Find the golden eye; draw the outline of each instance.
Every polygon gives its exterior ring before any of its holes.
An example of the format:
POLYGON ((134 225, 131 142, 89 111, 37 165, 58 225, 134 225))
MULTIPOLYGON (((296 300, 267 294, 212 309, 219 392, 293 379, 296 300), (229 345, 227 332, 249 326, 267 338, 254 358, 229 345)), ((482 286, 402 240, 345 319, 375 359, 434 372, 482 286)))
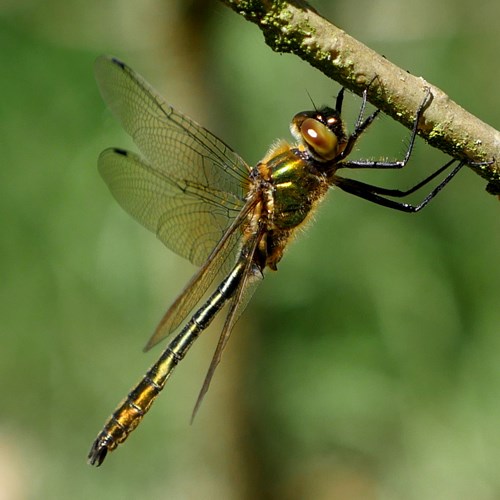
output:
POLYGON ((300 126, 300 133, 302 138, 316 156, 323 160, 332 160, 337 155, 338 145, 338 138, 332 131, 320 122, 311 118, 306 118, 300 126))

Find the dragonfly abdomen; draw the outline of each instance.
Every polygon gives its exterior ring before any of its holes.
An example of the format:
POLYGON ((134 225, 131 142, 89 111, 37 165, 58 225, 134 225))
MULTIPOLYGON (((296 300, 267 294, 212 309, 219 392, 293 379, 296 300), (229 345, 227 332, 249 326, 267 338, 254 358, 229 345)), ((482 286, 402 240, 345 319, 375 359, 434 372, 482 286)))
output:
MULTIPOLYGON (((93 465, 101 465, 108 451, 112 451, 120 444, 126 440, 128 436, 139 424, 163 388, 167 380, 177 364, 182 359, 183 355, 175 352, 168 346, 160 358, 149 370, 113 413, 110 417, 94 442, 89 454, 89 463, 93 465)), ((193 336, 193 341, 200 332, 198 325, 190 322, 178 336, 193 336)))
POLYGON ((225 303, 232 295, 242 279, 245 267, 244 263, 240 261, 235 266, 231 272, 204 304, 196 312, 178 335, 172 339, 157 362, 150 368, 141 380, 112 414, 97 437, 93 444, 88 456, 89 464, 99 466, 104 460, 108 452, 113 450, 120 444, 125 441, 130 433, 136 428, 159 394, 178 363, 183 359, 190 347, 202 331, 206 329, 225 303))

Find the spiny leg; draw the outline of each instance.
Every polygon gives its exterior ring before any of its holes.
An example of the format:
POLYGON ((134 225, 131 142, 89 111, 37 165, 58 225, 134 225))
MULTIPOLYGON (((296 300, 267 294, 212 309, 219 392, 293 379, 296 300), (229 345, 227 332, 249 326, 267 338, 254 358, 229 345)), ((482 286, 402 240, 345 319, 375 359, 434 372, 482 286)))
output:
POLYGON ((458 160, 452 159, 437 170, 412 187, 406 190, 394 189, 377 186, 359 181, 346 178, 336 175, 333 184, 338 185, 336 179, 343 179, 347 184, 355 184, 360 189, 364 189, 373 193, 385 196, 403 198, 415 192, 430 182, 438 176, 455 162, 458 160))
POLYGON ((425 207, 448 183, 458 172, 466 162, 461 160, 456 167, 425 197, 423 201, 417 205, 413 205, 385 198, 384 196, 404 197, 414 192, 426 184, 447 168, 457 160, 453 159, 428 177, 413 187, 406 191, 394 190, 370 185, 356 180, 344 178, 339 176, 333 178, 332 183, 347 192, 376 204, 397 210, 409 213, 416 213, 425 207))
MULTIPOLYGON (((354 129, 354 133, 359 130, 362 125, 363 117, 365 112, 367 101, 367 90, 366 88, 363 92, 362 98, 362 102, 355 125, 354 129)), ((363 128, 366 128, 367 124, 366 126, 363 128)), ((372 120, 371 119, 370 124, 372 120)))
POLYGON ((381 110, 377 109, 365 119, 363 121, 363 117, 366 105, 367 99, 367 90, 365 89, 363 93, 362 102, 361 108, 357 118, 354 130, 349 136, 345 147, 343 150, 333 161, 339 169, 342 165, 342 163, 339 163, 351 153, 353 148, 359 137, 369 125, 373 122, 380 112, 381 110))
MULTIPOLYGON (((419 106, 416 113, 408 147, 405 156, 403 160, 386 162, 386 161, 355 160, 347 162, 343 162, 338 165, 338 168, 363 168, 386 169, 396 169, 403 168, 408 162, 413 151, 414 145, 418 132, 418 127, 420 119, 429 103, 432 95, 430 89, 428 88, 425 98, 419 106)), ((364 126, 363 131, 371 122, 373 119, 368 124, 364 126)), ((353 136, 356 132, 356 128, 353 134, 353 136)), ((359 137, 360 132, 356 138, 359 137)))

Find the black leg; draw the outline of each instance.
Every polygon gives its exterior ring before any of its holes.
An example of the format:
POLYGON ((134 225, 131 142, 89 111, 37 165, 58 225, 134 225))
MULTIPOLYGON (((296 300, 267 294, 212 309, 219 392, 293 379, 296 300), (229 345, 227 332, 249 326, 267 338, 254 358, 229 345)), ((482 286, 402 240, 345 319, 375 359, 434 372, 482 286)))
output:
MULTIPOLYGON (((355 125, 353 134, 354 133, 355 135, 361 126, 366 107, 367 101, 367 90, 366 88, 363 92, 362 98, 362 102, 358 115, 355 125)), ((366 126, 362 129, 366 128, 366 126)), ((359 136, 359 132, 357 135, 359 136)))
MULTIPOLYGON (((408 190, 404 190, 386 188, 364 183, 360 181, 354 181, 358 187, 364 188, 368 191, 385 196, 396 197, 402 198, 408 196, 427 184, 434 179, 449 167, 458 160, 452 159, 444 165, 420 182, 408 190)), ((353 180, 347 179, 342 177, 342 178, 349 182, 353 180)))
POLYGON ((346 88, 342 87, 339 92, 336 99, 336 104, 335 109, 341 116, 343 103, 345 89, 346 88))
POLYGON ((409 213, 415 213, 419 211, 427 205, 446 185, 458 172, 466 162, 460 161, 456 167, 432 190, 420 204, 415 205, 399 202, 385 198, 384 196, 404 197, 414 192, 427 183, 452 164, 456 160, 452 160, 437 171, 412 188, 406 191, 394 190, 369 185, 356 180, 344 178, 336 175, 332 178, 332 183, 344 191, 376 204, 397 210, 409 213))
MULTIPOLYGON (((355 126, 354 131, 350 134, 348 138, 347 143, 344 149, 333 161, 334 165, 340 162, 350 154, 353 148, 359 137, 362 133, 375 119, 380 112, 379 108, 373 112, 373 113, 363 120, 363 116, 365 111, 367 100, 367 90, 365 89, 363 93, 362 103, 355 126)), ((339 164, 335 168, 340 168, 344 164, 339 164)))
MULTIPOLYGON (((429 88, 427 94, 417 110, 415 117, 407 151, 403 160, 390 162, 382 161, 358 160, 340 163, 336 168, 363 168, 386 169, 396 169, 403 168, 408 162, 411 156, 418 130, 418 125, 421 117, 425 109, 429 103, 429 99, 431 95, 429 88)), ((355 130, 348 140, 347 150, 352 137, 354 136, 354 142, 358 139, 360 134, 373 120, 376 117, 372 115, 364 122, 359 125, 361 114, 359 114, 355 130), (371 116, 374 117, 370 120, 371 116), (358 133, 358 129, 361 129, 358 133)), ((366 103, 366 90, 363 97, 363 103, 361 109, 363 113, 366 103)), ((350 153, 354 144, 352 144, 347 154, 342 156, 344 158, 350 153)))

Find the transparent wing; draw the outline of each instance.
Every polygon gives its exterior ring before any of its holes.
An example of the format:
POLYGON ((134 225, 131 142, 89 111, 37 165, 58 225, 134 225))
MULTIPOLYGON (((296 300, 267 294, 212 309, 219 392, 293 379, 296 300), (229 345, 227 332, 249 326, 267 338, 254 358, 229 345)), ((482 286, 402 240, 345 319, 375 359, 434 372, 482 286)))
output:
POLYGON ((249 200, 204 264, 193 277, 185 288, 165 314, 144 349, 148 350, 174 331, 205 294, 209 286, 220 272, 233 267, 235 262, 234 255, 241 248, 242 232, 242 225, 246 223, 248 214, 254 207, 255 201, 249 200))
POLYGON ((107 149, 99 156, 98 167, 100 172, 115 198, 122 207, 147 228, 156 233, 157 237, 176 253, 188 259, 197 265, 201 265, 227 230, 227 225, 242 211, 215 203, 209 206, 205 201, 195 196, 188 197, 173 180, 167 177, 134 153, 118 149, 107 149))
MULTIPOLYGON (((191 422, 193 421, 202 402, 207 392, 216 369, 219 363, 232 331, 235 324, 245 309, 253 294, 263 278, 262 272, 258 270, 253 262, 253 257, 246 258, 244 276, 234 295, 230 301, 229 309, 226 318, 220 337, 201 389, 197 398, 192 414, 191 422)), ((260 234, 256 234, 248 246, 251 256, 255 252, 256 246, 260 239, 260 234)))
POLYGON ((153 231, 166 246, 196 265, 201 265, 206 259, 243 207, 248 187, 249 168, 243 160, 224 143, 208 131, 168 105, 148 83, 123 63, 113 58, 102 56, 96 60, 95 67, 96 78, 104 100, 144 155, 144 160, 134 154, 117 149, 103 151, 99 160, 99 170, 110 190, 122 207, 147 228, 153 231))

